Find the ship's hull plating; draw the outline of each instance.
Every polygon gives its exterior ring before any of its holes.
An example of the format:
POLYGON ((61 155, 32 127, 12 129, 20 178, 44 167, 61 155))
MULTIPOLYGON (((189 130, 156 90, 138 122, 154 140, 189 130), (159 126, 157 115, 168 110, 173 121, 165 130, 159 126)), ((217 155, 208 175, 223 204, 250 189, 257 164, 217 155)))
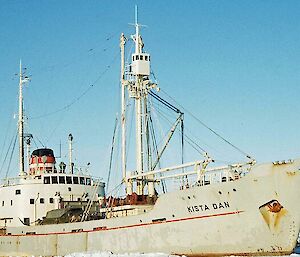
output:
POLYGON ((74 252, 97 251, 109 251, 114 253, 137 252, 160 252, 182 254, 189 256, 246 255, 278 255, 291 253, 296 244, 300 225, 300 206, 297 202, 300 196, 300 159, 291 164, 279 165, 268 164, 255 166, 248 175, 238 180, 182 190, 165 194, 160 197, 152 210, 140 215, 85 222, 17 228, 8 228, 7 232, 12 234, 0 236, 0 256, 41 255, 45 256, 64 255, 74 252))

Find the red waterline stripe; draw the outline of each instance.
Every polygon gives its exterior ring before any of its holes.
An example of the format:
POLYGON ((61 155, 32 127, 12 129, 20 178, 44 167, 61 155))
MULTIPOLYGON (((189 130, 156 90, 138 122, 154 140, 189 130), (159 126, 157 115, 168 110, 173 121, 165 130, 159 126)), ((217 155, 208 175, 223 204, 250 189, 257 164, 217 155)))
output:
POLYGON ((25 234, 5 235, 0 235, 0 239, 2 236, 6 237, 11 236, 41 236, 52 235, 69 234, 73 234, 85 232, 89 233, 90 232, 108 231, 111 230, 123 229, 137 227, 145 226, 162 224, 167 223, 177 222, 190 220, 207 218, 223 216, 232 215, 242 213, 245 211, 234 211, 236 212, 231 212, 223 213, 208 215, 189 217, 185 218, 177 219, 162 221, 153 222, 137 224, 115 227, 107 228, 92 230, 84 230, 76 232, 57 232, 41 234, 25 234))

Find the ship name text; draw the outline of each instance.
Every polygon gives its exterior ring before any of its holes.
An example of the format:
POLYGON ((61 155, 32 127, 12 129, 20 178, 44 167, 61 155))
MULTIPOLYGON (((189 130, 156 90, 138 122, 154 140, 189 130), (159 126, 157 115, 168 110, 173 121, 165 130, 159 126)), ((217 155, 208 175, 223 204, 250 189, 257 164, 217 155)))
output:
POLYGON ((212 210, 223 209, 228 208, 230 207, 229 202, 218 202, 220 203, 204 204, 189 206, 187 206, 187 209, 189 213, 200 212, 212 210))

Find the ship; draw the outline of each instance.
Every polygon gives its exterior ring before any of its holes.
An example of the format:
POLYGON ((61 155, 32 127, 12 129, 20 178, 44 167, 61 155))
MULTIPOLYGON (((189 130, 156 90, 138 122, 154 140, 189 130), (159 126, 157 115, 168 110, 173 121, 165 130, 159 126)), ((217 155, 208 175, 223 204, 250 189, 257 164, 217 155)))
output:
POLYGON ((258 164, 249 155, 247 161, 218 166, 208 154, 204 153, 202 159, 186 163, 182 161, 175 165, 166 167, 161 167, 161 160, 178 126, 183 135, 183 113, 177 107, 160 97, 158 84, 151 81, 150 54, 145 52, 136 10, 135 33, 131 36, 136 50, 131 54, 129 66, 125 62, 125 46, 130 39, 121 34, 120 38, 121 68, 120 84, 121 88, 121 161, 122 183, 125 193, 124 197, 109 196, 105 192, 105 182, 83 172, 75 171, 72 159, 72 134, 68 136, 69 148, 69 163, 56 165, 56 158, 51 148, 38 148, 28 155, 28 167, 25 167, 24 142, 27 136, 24 132, 23 96, 22 89, 28 78, 24 75, 20 64, 18 133, 19 137, 19 175, 15 178, 5 178, 0 184, 0 256, 63 256, 76 252, 105 251, 115 253, 142 253, 159 252, 189 256, 222 256, 237 255, 261 256, 287 255, 291 253, 296 245, 300 227, 300 206, 297 201, 300 196, 300 159, 289 160, 258 164), (149 148, 150 139, 155 140, 151 133, 150 97, 178 115, 160 148, 149 148), (132 101, 135 109, 135 169, 129 171, 127 160, 128 150, 127 113, 128 101, 132 101), (157 188, 171 179, 182 182, 171 191, 161 192, 157 188))

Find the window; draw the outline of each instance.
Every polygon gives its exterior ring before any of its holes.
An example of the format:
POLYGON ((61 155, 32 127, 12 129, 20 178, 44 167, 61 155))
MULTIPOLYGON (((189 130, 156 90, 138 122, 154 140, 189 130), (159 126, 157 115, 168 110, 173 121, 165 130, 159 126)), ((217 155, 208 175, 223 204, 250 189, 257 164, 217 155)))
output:
POLYGON ((50 177, 44 177, 44 184, 50 184, 50 177))
POLYGON ((59 184, 65 184, 65 177, 63 176, 59 176, 59 184))
POLYGON ((66 178, 66 183, 68 184, 72 184, 72 177, 68 176, 66 178))
POLYGON ((24 225, 25 225, 29 226, 30 224, 30 218, 24 218, 24 223, 23 221, 24 225))
POLYGON ((16 195, 20 195, 21 194, 21 190, 19 189, 18 188, 15 192, 16 195))
POLYGON ((49 198, 49 203, 54 203, 54 199, 53 198, 49 198))
POLYGON ((79 184, 79 182, 78 177, 73 177, 73 183, 75 184, 79 184))
POLYGON ((4 206, 4 201, 2 201, 2 206, 4 206))
POLYGON ((34 199, 30 199, 30 204, 34 204, 34 199))
POLYGON ((136 56, 136 60, 139 60, 139 56, 137 54, 136 56))
POLYGON ((140 60, 143 60, 143 56, 141 54, 140 56, 140 60))
POLYGON ((40 198, 40 203, 43 204, 44 204, 44 198, 40 198))
POLYGON ((145 61, 148 61, 148 56, 145 56, 145 61))
POLYGON ((58 178, 56 176, 52 176, 51 178, 52 182, 52 184, 58 184, 58 178))
POLYGON ((68 187, 68 191, 71 192, 71 187, 68 187))
POLYGON ((132 58, 133 62, 135 59, 133 55, 132 58))
POLYGON ((80 184, 83 185, 85 184, 85 181, 84 177, 80 177, 80 184))
POLYGON ((13 204, 13 200, 11 200, 11 207, 13 204))
POLYGON ((46 173, 51 173, 53 168, 51 167, 46 167, 46 173))
POLYGON ((86 185, 91 185, 91 178, 86 178, 86 185))

